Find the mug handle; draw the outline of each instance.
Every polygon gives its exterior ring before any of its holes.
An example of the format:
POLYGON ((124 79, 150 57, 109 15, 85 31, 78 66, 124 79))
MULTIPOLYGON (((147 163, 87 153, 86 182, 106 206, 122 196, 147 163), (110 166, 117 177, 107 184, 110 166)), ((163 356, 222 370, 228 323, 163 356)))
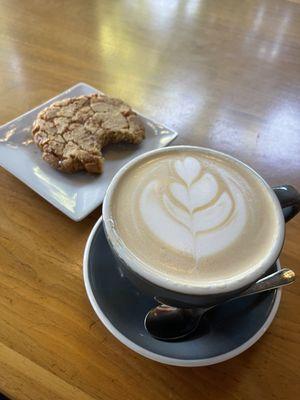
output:
POLYGON ((273 187, 273 189, 281 205, 284 216, 285 222, 287 222, 295 216, 300 210, 300 194, 293 186, 289 185, 283 185, 279 186, 273 187))

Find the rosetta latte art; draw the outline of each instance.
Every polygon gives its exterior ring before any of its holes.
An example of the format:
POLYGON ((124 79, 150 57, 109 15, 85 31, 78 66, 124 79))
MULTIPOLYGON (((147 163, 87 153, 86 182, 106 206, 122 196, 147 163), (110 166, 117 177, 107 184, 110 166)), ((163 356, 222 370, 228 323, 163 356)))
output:
POLYGON ((115 185, 106 217, 113 226, 112 230, 122 253, 126 254, 136 267, 147 272, 161 277, 169 283, 189 285, 193 287, 210 284, 217 281, 226 286, 227 280, 238 276, 242 280, 247 271, 253 271, 263 260, 267 259, 279 236, 283 222, 278 215, 278 207, 264 182, 243 164, 225 155, 205 149, 186 148, 178 146, 150 153, 132 163, 119 177, 115 185))
POLYGON ((201 257, 211 256, 226 248, 241 234, 246 222, 246 206, 244 196, 240 188, 221 168, 210 171, 196 158, 188 156, 182 159, 169 160, 170 176, 169 182, 163 183, 158 179, 153 179, 144 187, 140 196, 139 206, 143 221, 153 235, 165 245, 177 251, 193 256, 196 267, 201 266, 201 257))

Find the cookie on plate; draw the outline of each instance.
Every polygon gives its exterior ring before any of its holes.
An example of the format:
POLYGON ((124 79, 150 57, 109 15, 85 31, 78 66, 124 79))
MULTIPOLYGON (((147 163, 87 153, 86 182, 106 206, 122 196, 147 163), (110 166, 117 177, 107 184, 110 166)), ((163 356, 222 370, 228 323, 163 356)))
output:
POLYGON ((145 138, 145 128, 137 115, 125 102, 100 94, 94 94, 66 99, 54 103, 39 113, 33 125, 32 132, 34 141, 42 151, 42 158, 53 167, 61 171, 70 173, 81 170, 85 170, 92 173, 102 173, 104 159, 102 155, 102 148, 111 143, 125 142, 134 144, 138 144, 145 138))

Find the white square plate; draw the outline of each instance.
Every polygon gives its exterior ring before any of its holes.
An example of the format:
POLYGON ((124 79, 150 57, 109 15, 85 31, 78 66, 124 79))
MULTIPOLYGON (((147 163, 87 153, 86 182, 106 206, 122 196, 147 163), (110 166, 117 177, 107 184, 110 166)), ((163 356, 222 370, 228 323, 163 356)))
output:
POLYGON ((140 115, 146 130, 146 139, 138 146, 126 144, 108 146, 104 151, 105 160, 103 175, 94 175, 83 172, 79 172, 72 175, 64 174, 54 169, 41 159, 41 151, 31 142, 31 126, 39 111, 53 102, 64 98, 89 94, 98 90, 86 84, 80 83, 8 123, 0 127, 0 165, 19 179, 74 221, 80 221, 102 203, 107 188, 115 173, 127 162, 141 153, 166 146, 177 137, 177 133, 140 115))

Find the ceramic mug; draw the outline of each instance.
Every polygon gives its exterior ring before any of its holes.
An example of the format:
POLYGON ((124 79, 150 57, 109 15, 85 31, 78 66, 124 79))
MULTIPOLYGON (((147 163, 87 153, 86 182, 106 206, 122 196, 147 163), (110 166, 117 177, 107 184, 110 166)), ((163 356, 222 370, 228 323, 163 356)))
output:
POLYGON ((279 256, 284 242, 285 230, 285 223, 295 216, 300 210, 300 194, 292 185, 284 185, 271 188, 254 170, 236 158, 214 150, 188 146, 173 146, 145 153, 127 163, 116 175, 112 181, 106 193, 103 205, 103 219, 105 235, 115 257, 117 262, 126 276, 142 291, 152 296, 158 300, 166 304, 177 307, 190 307, 207 306, 219 303, 240 293, 265 274, 271 266, 275 263, 279 256), (125 252, 120 240, 116 239, 115 232, 109 211, 111 206, 112 195, 119 180, 127 170, 133 167, 138 162, 155 153, 162 152, 167 152, 175 148, 178 150, 195 149, 202 150, 216 156, 221 155, 240 164, 248 170, 249 174, 253 174, 263 182, 269 192, 278 212, 278 220, 283 222, 279 225, 281 231, 273 254, 270 254, 269 263, 265 265, 257 271, 251 271, 251 275, 240 285, 236 283, 220 290, 209 290, 207 293, 203 292, 197 294, 186 291, 178 291, 169 286, 168 287, 154 274, 145 275, 145 271, 138 267, 136 260, 134 260, 125 252))

